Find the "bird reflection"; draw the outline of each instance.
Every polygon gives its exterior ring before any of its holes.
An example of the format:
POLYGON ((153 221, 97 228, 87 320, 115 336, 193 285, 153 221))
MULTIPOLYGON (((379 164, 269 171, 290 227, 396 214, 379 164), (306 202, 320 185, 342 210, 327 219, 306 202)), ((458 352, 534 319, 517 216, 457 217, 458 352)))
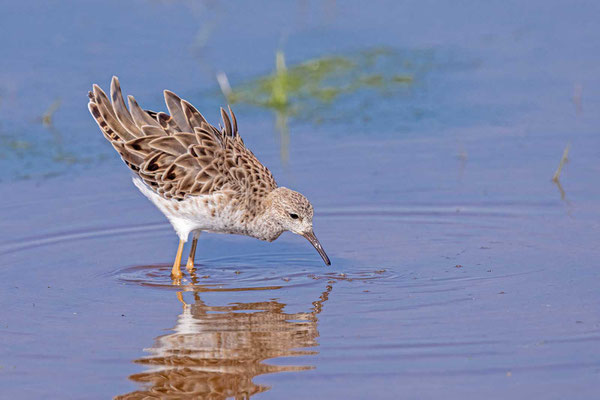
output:
MULTIPOLYGON (((150 355, 134 361, 147 366, 147 371, 129 376, 131 380, 145 385, 145 389, 119 396, 115 399, 175 398, 180 399, 246 399, 256 394, 269 390, 269 386, 254 384, 253 378, 262 374, 313 369, 315 367, 303 365, 285 366, 268 364, 263 361, 273 358, 316 354, 316 352, 302 349, 317 346, 317 317, 332 288, 329 284, 308 312, 286 313, 284 309, 286 305, 275 300, 231 304, 219 306, 209 306, 202 301, 200 293, 212 290, 204 286, 196 285, 197 280, 193 275, 192 284, 182 287, 183 291, 177 293, 178 299, 184 303, 183 312, 179 315, 172 333, 157 337, 153 346, 145 351, 150 355), (182 292, 193 292, 194 304, 185 304, 182 292)), ((239 288, 232 291, 244 290, 239 288)))

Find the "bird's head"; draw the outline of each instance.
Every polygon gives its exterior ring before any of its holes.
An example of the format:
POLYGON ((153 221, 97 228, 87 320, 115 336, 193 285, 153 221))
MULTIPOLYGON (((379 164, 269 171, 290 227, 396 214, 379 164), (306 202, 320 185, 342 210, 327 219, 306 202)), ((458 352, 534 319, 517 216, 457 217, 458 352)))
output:
POLYGON ((330 261, 328 257, 313 231, 313 207, 306 197, 299 193, 284 187, 279 187, 272 192, 270 196, 271 203, 269 209, 268 216, 272 223, 283 231, 289 231, 304 237, 312 244, 322 257, 326 265, 331 265, 330 261))

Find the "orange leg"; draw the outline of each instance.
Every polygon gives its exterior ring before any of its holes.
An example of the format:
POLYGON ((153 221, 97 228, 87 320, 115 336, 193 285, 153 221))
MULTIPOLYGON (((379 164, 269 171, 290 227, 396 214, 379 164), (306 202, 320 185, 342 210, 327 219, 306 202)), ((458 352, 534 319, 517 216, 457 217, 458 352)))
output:
POLYGON ((182 273, 180 268, 181 264, 182 254, 185 241, 180 240, 175 260, 173 266, 171 274, 173 278, 178 279, 182 278, 182 273))
POLYGON ((194 262, 197 244, 198 239, 200 232, 194 232, 194 234, 190 252, 186 265, 187 270, 190 271, 194 268, 194 262))

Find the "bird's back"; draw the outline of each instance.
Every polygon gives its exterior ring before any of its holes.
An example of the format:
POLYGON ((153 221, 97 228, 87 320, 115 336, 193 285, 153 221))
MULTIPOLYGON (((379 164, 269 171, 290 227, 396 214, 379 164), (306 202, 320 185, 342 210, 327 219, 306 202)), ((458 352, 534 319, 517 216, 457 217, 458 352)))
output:
POLYGON ((141 108, 132 96, 128 96, 129 109, 125 106, 118 79, 114 76, 111 83, 111 102, 99 86, 95 85, 89 95, 89 110, 105 136, 131 170, 155 193, 166 200, 181 201, 194 196, 203 196, 226 192, 239 203, 241 209, 252 210, 260 208, 260 200, 277 187, 271 172, 263 165, 245 145, 239 133, 235 116, 230 108, 230 116, 221 108, 223 126, 220 130, 210 124, 191 104, 169 91, 165 91, 165 100, 169 113, 148 111, 141 108))

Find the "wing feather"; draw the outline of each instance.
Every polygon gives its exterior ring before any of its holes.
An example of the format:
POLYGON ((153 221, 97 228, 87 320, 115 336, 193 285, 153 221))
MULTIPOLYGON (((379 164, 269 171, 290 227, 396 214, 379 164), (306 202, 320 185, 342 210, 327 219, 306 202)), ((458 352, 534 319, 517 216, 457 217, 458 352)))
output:
POLYGON ((165 90, 164 93, 165 101, 170 114, 173 118, 180 131, 185 132, 191 132, 192 129, 184 113, 182 106, 182 100, 175 94, 169 90, 165 90))
POLYGON ((150 145, 153 149, 161 151, 172 155, 176 157, 183 153, 187 152, 187 148, 182 145, 174 136, 167 136, 165 137, 160 137, 151 141, 150 145))
POLYGON ((143 136, 141 130, 136 126, 130 113, 125 104, 122 94, 119 82, 117 77, 113 77, 111 84, 111 96, 113 109, 115 114, 117 118, 121 124, 129 133, 135 137, 143 136))
POLYGON ((145 126, 149 126, 161 129, 161 127, 155 118, 154 118, 140 107, 134 97, 130 95, 128 97, 129 109, 131 110, 131 114, 136 125, 141 128, 143 134, 145 134, 143 127, 145 126))
POLYGON ((246 148, 238 131, 237 119, 229 106, 228 113, 221 107, 220 112, 223 126, 220 130, 208 123, 202 114, 191 104, 169 91, 164 92, 166 105, 170 113, 148 111, 141 108, 133 96, 127 96, 129 109, 125 104, 118 79, 114 76, 111 83, 111 101, 98 85, 93 86, 88 107, 106 139, 110 142, 126 164, 154 191, 165 198, 181 200, 189 196, 203 195, 223 191, 236 195, 242 200, 250 198, 249 194, 266 193, 278 187, 269 170, 259 162, 250 150, 246 148))
POLYGON ((117 136, 123 140, 129 140, 136 137, 127 130, 123 129, 121 124, 114 113, 112 105, 108 99, 106 95, 98 85, 94 85, 93 92, 96 97, 96 104, 102 120, 110 127, 111 131, 115 133, 117 136))

